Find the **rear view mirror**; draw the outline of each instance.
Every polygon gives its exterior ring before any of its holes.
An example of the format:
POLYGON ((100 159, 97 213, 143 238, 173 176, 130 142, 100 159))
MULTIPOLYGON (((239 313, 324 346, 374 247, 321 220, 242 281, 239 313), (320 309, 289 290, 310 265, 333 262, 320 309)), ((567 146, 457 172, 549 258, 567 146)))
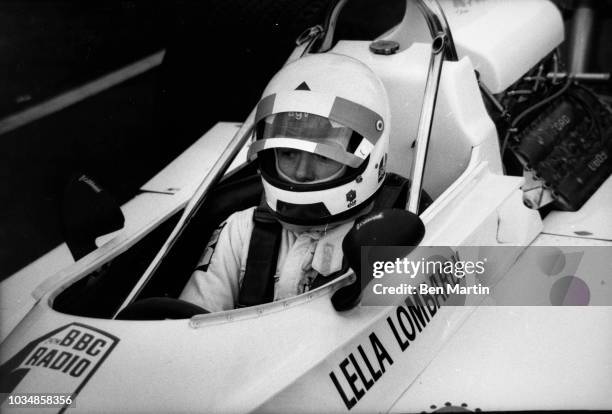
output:
MULTIPOLYGON (((422 241, 425 234, 425 228, 421 219, 415 214, 405 210, 397 209, 386 209, 381 211, 367 215, 357 220, 353 227, 344 238, 342 245, 344 255, 348 262, 349 266, 355 273, 356 278, 355 282, 336 291, 331 299, 334 307, 337 311, 349 310, 358 304, 361 294, 361 288, 371 280, 371 274, 367 280, 362 280, 361 265, 361 246, 406 246, 406 251, 402 254, 407 254, 422 241)), ((384 258, 384 247, 380 250, 381 260, 391 260, 395 258, 384 258)), ((397 250, 393 250, 393 255, 397 255, 397 250)))
POLYGON ((69 182, 65 189, 61 213, 61 220, 63 236, 75 260, 79 259, 97 248, 95 244, 95 239, 100 236, 121 229, 124 225, 124 217, 122 211, 113 197, 90 178, 83 174, 74 176, 69 182))

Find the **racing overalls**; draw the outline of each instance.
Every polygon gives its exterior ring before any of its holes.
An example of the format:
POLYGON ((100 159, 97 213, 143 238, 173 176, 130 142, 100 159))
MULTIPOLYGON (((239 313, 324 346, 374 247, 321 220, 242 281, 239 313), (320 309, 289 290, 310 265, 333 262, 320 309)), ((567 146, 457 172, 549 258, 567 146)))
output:
MULTIPOLYGON (((180 299, 196 304, 211 312, 235 309, 246 269, 247 258, 254 224, 253 215, 256 207, 233 213, 212 235, 196 269, 180 295, 180 299)), ((326 277, 341 270, 343 261, 342 240, 354 224, 352 220, 329 229, 297 232, 282 228, 276 270, 274 277, 274 301, 294 296, 309 290, 312 283, 317 276, 326 277)))

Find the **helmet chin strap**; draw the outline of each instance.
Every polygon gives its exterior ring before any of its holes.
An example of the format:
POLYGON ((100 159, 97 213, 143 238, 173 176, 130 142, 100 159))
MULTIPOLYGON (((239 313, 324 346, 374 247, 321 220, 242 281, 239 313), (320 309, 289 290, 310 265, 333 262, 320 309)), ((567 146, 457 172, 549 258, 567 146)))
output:
POLYGON ((356 219, 357 216, 368 214, 372 209, 374 205, 374 202, 370 202, 353 215, 343 220, 336 221, 324 224, 318 226, 300 225, 290 223, 280 220, 278 220, 284 229, 297 233, 301 233, 307 231, 323 232, 324 234, 328 231, 348 222, 351 222, 356 219))
POLYGON ((277 173, 279 177, 288 182, 295 184, 317 184, 327 182, 333 180, 342 176, 346 170, 346 165, 342 166, 338 171, 328 177, 310 181, 305 182, 296 180, 290 177, 286 174, 279 168, 278 158, 275 154, 275 164, 277 173))

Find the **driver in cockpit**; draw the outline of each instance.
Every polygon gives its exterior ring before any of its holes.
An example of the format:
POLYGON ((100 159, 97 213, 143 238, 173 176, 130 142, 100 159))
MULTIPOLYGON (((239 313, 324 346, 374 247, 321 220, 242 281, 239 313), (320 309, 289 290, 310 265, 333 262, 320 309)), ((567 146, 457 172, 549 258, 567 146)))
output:
POLYGON ((364 64, 346 56, 328 53, 305 56, 287 65, 276 74, 267 87, 257 107, 255 119, 255 138, 249 149, 249 159, 257 159, 266 199, 261 205, 232 214, 212 235, 195 270, 180 297, 213 312, 260 304, 292 297, 324 284, 345 269, 341 245, 355 218, 377 208, 394 203, 396 191, 385 191, 386 163, 389 140, 390 111, 386 91, 378 77, 364 64))

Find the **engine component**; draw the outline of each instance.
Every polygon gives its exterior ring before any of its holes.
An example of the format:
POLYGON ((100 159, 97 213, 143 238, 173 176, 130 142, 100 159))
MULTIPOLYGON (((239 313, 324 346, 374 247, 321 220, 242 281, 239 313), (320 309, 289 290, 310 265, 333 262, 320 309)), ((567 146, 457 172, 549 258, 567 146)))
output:
POLYGON ((612 162, 611 158, 612 150, 612 128, 606 133, 607 141, 607 145, 594 154, 592 152, 580 162, 574 170, 574 174, 566 176, 556 187, 556 200, 564 209, 573 211, 579 208, 596 190, 612 172, 612 162))
POLYGON ((522 136, 519 140, 520 144, 514 148, 514 153, 525 167, 530 168, 546 157, 551 151, 556 143, 571 129, 576 125, 577 121, 584 116, 581 111, 567 100, 563 99, 542 114, 523 132, 522 136))
POLYGON ((518 134, 511 149, 525 169, 524 203, 529 207, 536 209, 554 201, 555 207, 562 210, 574 211, 580 208, 612 172, 612 112, 591 92, 585 88, 572 85, 566 92, 553 101, 549 108, 534 119, 518 134))

